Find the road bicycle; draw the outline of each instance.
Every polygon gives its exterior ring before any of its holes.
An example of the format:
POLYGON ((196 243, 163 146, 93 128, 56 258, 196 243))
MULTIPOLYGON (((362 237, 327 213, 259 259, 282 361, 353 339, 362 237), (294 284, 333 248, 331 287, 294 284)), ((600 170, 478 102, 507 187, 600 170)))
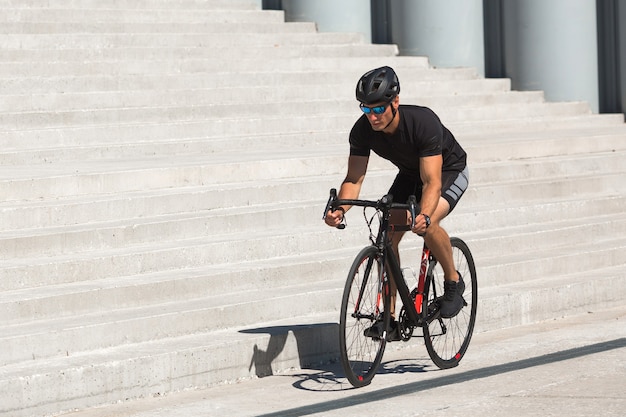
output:
MULTIPOLYGON (((475 324, 477 307, 477 278, 473 257, 467 244, 457 237, 451 237, 454 263, 465 283, 463 309, 453 318, 442 318, 438 312, 443 292, 443 270, 425 243, 422 250, 420 266, 418 275, 409 268, 401 268, 398 258, 391 245, 391 235, 397 231, 408 231, 414 226, 417 207, 415 196, 411 196, 406 204, 394 203, 392 195, 385 195, 379 201, 338 199, 336 189, 331 189, 324 215, 342 205, 363 207, 364 217, 370 232, 371 244, 363 248, 355 258, 349 271, 342 298, 339 335, 341 362, 348 381, 355 387, 361 387, 369 384, 380 366, 390 331, 391 317, 389 306, 391 302, 390 280, 394 280, 402 306, 397 318, 401 340, 406 342, 412 338, 415 329, 421 329, 427 351, 434 364, 443 370, 457 366, 468 348, 475 324), (412 226, 390 226, 390 214, 392 209, 404 209, 410 212, 412 226), (371 337, 367 330, 380 320, 384 329, 381 337, 371 337), (412 278, 416 281, 410 290, 407 278, 412 278), (369 207, 375 209, 373 214, 367 212, 369 207)), ((345 219, 337 228, 345 228, 345 219)))

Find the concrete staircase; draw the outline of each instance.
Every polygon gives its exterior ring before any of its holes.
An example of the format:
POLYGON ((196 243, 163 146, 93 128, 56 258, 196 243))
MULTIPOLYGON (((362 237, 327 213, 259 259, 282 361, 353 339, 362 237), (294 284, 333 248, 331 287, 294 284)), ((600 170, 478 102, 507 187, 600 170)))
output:
MULTIPOLYGON (((511 92, 509 80, 481 79, 472 68, 432 69, 422 57, 398 57, 395 46, 365 44, 357 34, 317 34, 313 23, 285 23, 282 12, 259 10, 257 0, 49 0, 0 0, 0 95, 0 254, 0 416, 32 416, 210 385, 336 359, 338 310, 345 276, 355 253, 368 242, 360 212, 350 211, 346 231, 330 230, 320 221, 329 188, 338 186, 346 170, 348 132, 360 112, 353 97, 355 80, 366 70, 384 64, 395 66, 402 83, 402 102, 431 106, 470 153, 471 186, 446 227, 469 243, 477 262, 480 286, 478 332, 513 326, 623 304, 626 297, 626 129, 622 115, 592 115, 586 103, 545 103, 541 92, 511 92)), ((383 195, 396 172, 387 162, 372 158, 363 196, 383 195)), ((419 238, 404 242, 404 265, 416 264, 419 238)))

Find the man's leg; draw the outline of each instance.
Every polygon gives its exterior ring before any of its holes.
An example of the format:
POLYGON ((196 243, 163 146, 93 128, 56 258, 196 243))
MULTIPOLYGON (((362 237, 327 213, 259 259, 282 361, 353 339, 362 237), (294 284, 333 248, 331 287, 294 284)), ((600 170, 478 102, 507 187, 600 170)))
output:
POLYGON ((448 233, 441 227, 440 222, 446 217, 449 212, 449 203, 441 196, 439 202, 435 211, 431 217, 431 223, 424 238, 426 243, 439 263, 440 263, 444 271, 444 279, 450 281, 458 281, 458 274, 454 265, 450 240, 448 233))
POLYGON ((441 227, 440 223, 451 211, 467 189, 469 181, 469 172, 466 166, 462 172, 443 171, 442 176, 442 193, 435 211, 431 217, 431 224, 427 231, 425 238, 426 243, 444 270, 444 280, 451 282, 458 282, 459 276, 454 264, 452 249, 449 236, 445 230, 441 227))
POLYGON ((463 308, 463 300, 462 296, 465 286, 463 282, 459 282, 461 278, 455 268, 449 235, 440 225, 441 220, 449 213, 449 204, 444 198, 440 198, 439 203, 431 219, 431 223, 424 238, 426 243, 437 260, 441 265, 444 271, 444 292, 440 307, 440 313, 442 318, 450 318, 455 316, 463 308))

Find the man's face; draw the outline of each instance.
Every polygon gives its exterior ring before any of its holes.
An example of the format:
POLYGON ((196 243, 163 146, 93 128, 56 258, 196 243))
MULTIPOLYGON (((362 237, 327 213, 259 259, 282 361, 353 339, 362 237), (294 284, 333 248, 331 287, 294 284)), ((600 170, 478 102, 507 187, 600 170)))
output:
POLYGON ((391 122, 394 116, 394 112, 392 110, 392 106, 395 106, 396 99, 389 103, 385 102, 376 103, 371 105, 367 105, 361 104, 361 108, 365 114, 373 130, 378 131, 383 131, 391 122))

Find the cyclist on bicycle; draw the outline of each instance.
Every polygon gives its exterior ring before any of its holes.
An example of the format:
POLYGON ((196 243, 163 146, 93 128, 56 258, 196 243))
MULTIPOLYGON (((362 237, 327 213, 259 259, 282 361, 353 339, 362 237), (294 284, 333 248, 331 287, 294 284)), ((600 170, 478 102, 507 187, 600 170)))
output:
MULTIPOLYGON (((347 174, 341 185, 338 199, 358 199, 367 168, 369 157, 372 150, 398 167, 399 171, 388 193, 392 195, 394 201, 404 203, 410 195, 415 195, 420 206, 420 215, 416 216, 413 232, 424 237, 426 243, 444 270, 444 294, 442 298, 440 313, 443 318, 455 317, 463 306, 462 296, 465 286, 453 263, 452 249, 449 236, 439 224, 454 208, 468 186, 468 170, 466 164, 466 153, 433 111, 425 107, 399 104, 400 83, 393 68, 386 66, 366 72, 358 82, 356 88, 356 97, 364 114, 354 124, 349 137, 350 149, 347 174)), ((328 212, 325 221, 329 226, 337 227, 341 222, 349 206, 343 206, 328 212)), ((392 319, 391 340, 400 340, 395 314, 396 289, 392 279, 392 300, 390 308, 392 319)), ((394 210, 389 221, 394 225, 407 225, 411 221, 408 211, 394 210)), ((399 255, 398 246, 405 232, 395 232, 391 240, 395 253, 399 255)), ((383 330, 377 323, 366 331, 366 336, 381 337, 383 330)))

